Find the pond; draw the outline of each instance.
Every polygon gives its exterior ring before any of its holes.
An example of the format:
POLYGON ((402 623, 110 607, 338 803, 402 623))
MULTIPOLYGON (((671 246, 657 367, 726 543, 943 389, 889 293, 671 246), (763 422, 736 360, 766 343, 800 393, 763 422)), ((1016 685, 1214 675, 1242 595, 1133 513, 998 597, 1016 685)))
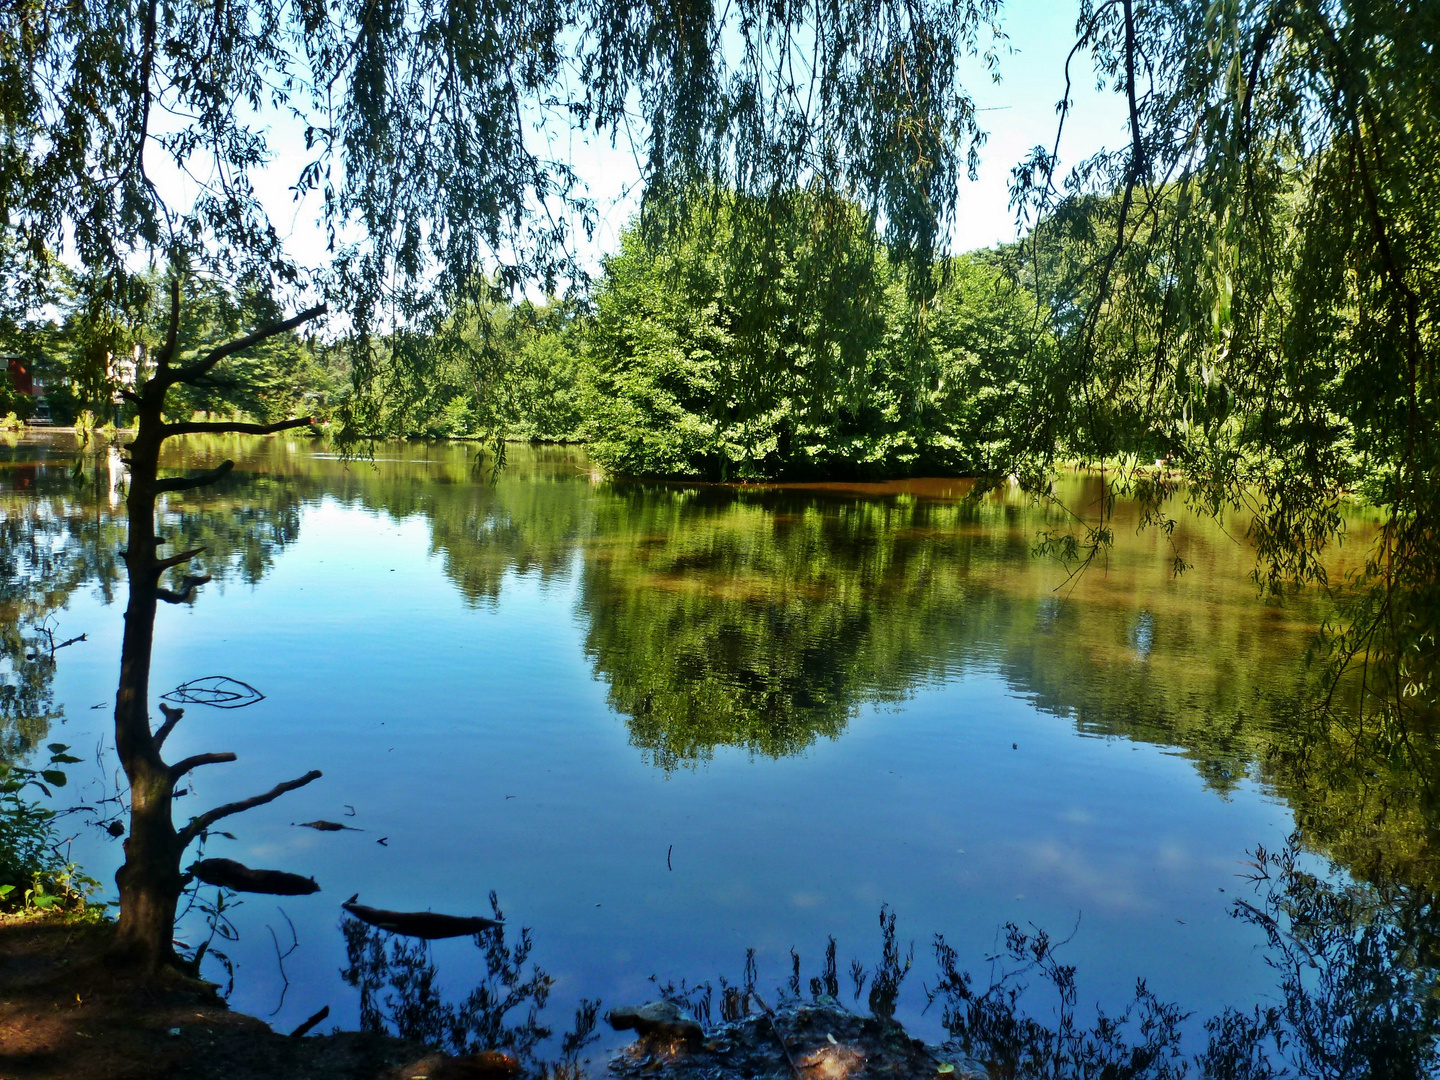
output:
MULTIPOLYGON (((1116 504, 1113 549, 1083 573, 1034 553, 1037 535, 1070 519, 1011 491, 971 502, 963 480, 745 488, 605 481, 578 448, 512 447, 498 476, 473 444, 382 444, 371 461, 348 461, 306 438, 190 439, 171 450, 168 467, 200 468, 231 456, 237 468, 215 489, 170 499, 160 530, 182 547, 205 545, 210 583, 193 603, 160 611, 151 684, 157 694, 201 676, 229 675, 265 695, 242 709, 190 707, 166 755, 231 749, 240 762, 193 773, 176 819, 318 767, 324 779, 231 822, 206 853, 316 876, 324 891, 306 898, 247 897, 226 911, 238 940, 214 942, 234 964, 233 1004, 287 1030, 325 1004, 342 1027, 359 1024, 361 995, 340 976, 348 961, 338 905, 351 894, 376 907, 486 915, 492 889, 512 927, 531 927, 532 960, 556 979, 545 1021, 560 1031, 582 997, 617 1006, 653 999, 657 980, 739 979, 750 948, 764 989, 789 978, 794 948, 809 979, 834 935, 840 964, 880 960, 882 904, 916 957, 896 1014, 918 1036, 940 1037, 939 1009, 924 1010, 937 932, 973 972, 986 973, 1007 923, 1048 929, 1078 972, 1081 1013, 1124 1006, 1138 978, 1191 1013, 1190 1034, 1220 1008, 1278 1001, 1260 930, 1233 914, 1255 846, 1277 849, 1302 826, 1313 869, 1367 875, 1379 866, 1430 881, 1429 816, 1406 808, 1392 828, 1365 811, 1405 778, 1339 783, 1287 760, 1307 645, 1329 609, 1317 594, 1259 598, 1241 518, 1218 526, 1175 507, 1175 531, 1138 530, 1137 507, 1116 504), (323 833, 294 824, 320 818, 351 827, 323 833)), ((58 740, 86 759, 57 803, 96 807, 64 818, 74 858, 112 890, 121 846, 100 827, 117 787, 110 724, 123 610, 121 465, 115 449, 86 457, 59 433, 0 446, 6 635, 49 615, 58 639, 87 634, 40 677, 9 660, 3 752, 58 740)), ((441 986, 460 999, 484 976, 484 958, 464 939, 433 945, 441 986)), ((1073 472, 1056 489, 1068 511, 1095 519, 1098 478, 1073 472)), ((1331 575, 1363 559, 1365 523, 1356 519, 1331 575)), ((204 912, 192 908, 178 934, 191 944, 208 936, 204 912)))

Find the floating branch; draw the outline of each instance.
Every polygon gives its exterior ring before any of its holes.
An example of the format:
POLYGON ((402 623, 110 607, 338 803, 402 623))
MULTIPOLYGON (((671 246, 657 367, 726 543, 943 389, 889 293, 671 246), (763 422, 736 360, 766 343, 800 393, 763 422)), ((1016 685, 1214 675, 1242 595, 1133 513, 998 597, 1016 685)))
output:
POLYGON ((279 784, 268 792, 242 800, 217 807, 193 819, 178 835, 182 850, 192 841, 216 821, 273 801, 288 792, 307 785, 323 775, 319 770, 311 770, 302 776, 279 784))
POLYGON ((249 684, 226 676, 212 675, 189 681, 162 696, 162 700, 192 704, 200 704, 229 709, 245 707, 264 699, 265 695, 249 684))
POLYGON ((315 821, 290 824, 300 827, 305 827, 324 832, 345 831, 365 831, 359 828, 321 819, 315 821))
POLYGON ((289 1034, 291 1038, 299 1038, 304 1036, 317 1025, 329 1016, 330 1009, 327 1004, 310 1017, 289 1034))
POLYGON ((210 858, 197 861, 188 870, 195 878, 207 884, 245 892, 275 895, 306 895, 320 891, 320 887, 314 879, 283 871, 266 869, 252 869, 234 860, 222 858, 210 858))
POLYGON ((475 935, 503 924, 495 920, 481 917, 463 917, 427 912, 400 912, 378 909, 357 903, 358 893, 342 904, 343 909, 359 920, 389 932, 426 939, 437 939, 475 935))

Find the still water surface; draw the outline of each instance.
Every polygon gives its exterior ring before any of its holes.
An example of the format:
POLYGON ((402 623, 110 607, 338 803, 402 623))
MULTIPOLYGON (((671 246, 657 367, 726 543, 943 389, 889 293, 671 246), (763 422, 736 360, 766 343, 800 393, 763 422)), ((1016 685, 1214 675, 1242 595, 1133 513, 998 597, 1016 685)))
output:
MULTIPOLYGON (((1180 512, 1174 535, 1136 530, 1135 508, 1120 504, 1110 557, 1081 575, 1031 553, 1037 532, 1065 520, 1016 496, 966 502, 963 481, 741 489, 602 481, 579 449, 515 448, 495 481, 470 445, 392 445, 351 464, 303 439, 191 440, 171 451, 173 468, 237 461, 224 486, 170 503, 162 533, 207 544, 212 583, 194 604, 160 611, 151 686, 157 694, 195 677, 222 673, 255 685, 266 699, 232 712, 192 705, 167 753, 235 750, 241 762, 195 773, 177 819, 318 767, 324 780, 237 819, 206 853, 315 875, 324 891, 308 898, 249 897, 230 913, 240 940, 223 946, 237 965, 232 1003, 288 1029, 326 1003, 342 1026, 357 1024, 357 995, 338 975, 346 960, 338 904, 353 893, 375 907, 485 914, 492 889, 511 923, 532 928, 535 961, 556 977, 550 1020, 561 1030, 580 996, 628 1004, 654 997, 649 979, 735 977, 753 946, 763 988, 785 979, 794 947, 809 978, 833 934, 842 959, 877 960, 881 903, 896 911, 901 942, 915 941, 916 969, 901 992, 899 1015, 917 1035, 939 1037, 939 1017, 922 1013, 932 934, 943 933, 964 965, 982 973, 1006 921, 1074 936, 1061 955, 1080 970, 1080 1002, 1122 1006, 1138 977, 1201 1020, 1223 1007, 1275 1000, 1257 931, 1230 915, 1249 850, 1280 845, 1308 808, 1258 763, 1286 734, 1274 704, 1303 676, 1301 656, 1325 609, 1314 596, 1258 599, 1241 520, 1223 529, 1180 512), (288 946, 287 915, 301 946, 278 967, 270 929, 288 946), (291 824, 319 818, 364 830, 321 834, 291 824)), ((114 791, 110 725, 124 600, 118 455, 91 457, 76 480, 74 445, 62 436, 1 447, 9 622, 53 611, 59 637, 87 634, 18 708, 51 713, 47 731, 9 719, 8 746, 59 739, 104 765, 77 766, 67 798, 97 802, 114 791), (22 587, 45 557, 44 588, 22 587)), ((74 857, 112 890, 120 844, 73 815, 74 857)), ((462 997, 478 976, 476 949, 463 939, 433 946, 443 985, 462 997)), ((1066 506, 1094 518, 1095 479, 1075 474, 1058 488, 1066 506)), ((1336 553, 1336 573, 1364 550, 1358 542, 1336 553)), ((192 911, 180 936, 204 936, 204 920, 192 911)))

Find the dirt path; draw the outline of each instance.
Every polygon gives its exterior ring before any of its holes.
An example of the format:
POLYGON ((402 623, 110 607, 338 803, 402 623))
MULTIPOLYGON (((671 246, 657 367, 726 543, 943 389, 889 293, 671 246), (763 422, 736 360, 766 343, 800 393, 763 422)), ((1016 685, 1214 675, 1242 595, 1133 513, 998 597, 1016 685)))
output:
POLYGON ((424 1057, 425 1047, 384 1036, 353 1033, 296 1039, 276 1033, 260 1020, 229 1010, 206 984, 176 976, 145 984, 107 967, 100 958, 111 931, 107 924, 52 917, 0 917, 0 1080, 137 1080, 164 1077, 179 1080, 310 1080, 381 1080, 410 1070, 396 1068, 424 1057))

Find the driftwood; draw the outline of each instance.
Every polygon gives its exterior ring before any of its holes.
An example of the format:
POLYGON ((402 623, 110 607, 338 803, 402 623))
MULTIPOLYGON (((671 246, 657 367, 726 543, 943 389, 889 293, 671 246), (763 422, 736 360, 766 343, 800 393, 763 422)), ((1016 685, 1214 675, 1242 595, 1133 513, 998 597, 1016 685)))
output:
POLYGON ((314 879, 283 871, 249 868, 234 860, 222 858, 211 858, 197 861, 188 871, 204 883, 233 889, 237 891, 278 895, 304 895, 321 891, 314 879))
POLYGON ((299 1038, 304 1036, 330 1015, 330 1008, 327 1004, 291 1032, 290 1037, 299 1038))
POLYGON ((342 908, 357 919, 389 932, 426 939, 438 939, 472 935, 503 925, 498 921, 482 917, 463 917, 427 912, 400 912, 378 909, 357 903, 358 893, 342 904, 342 908))
POLYGON ((325 832, 342 831, 365 831, 358 828, 322 819, 318 819, 314 821, 291 824, 300 827, 305 827, 325 832))

